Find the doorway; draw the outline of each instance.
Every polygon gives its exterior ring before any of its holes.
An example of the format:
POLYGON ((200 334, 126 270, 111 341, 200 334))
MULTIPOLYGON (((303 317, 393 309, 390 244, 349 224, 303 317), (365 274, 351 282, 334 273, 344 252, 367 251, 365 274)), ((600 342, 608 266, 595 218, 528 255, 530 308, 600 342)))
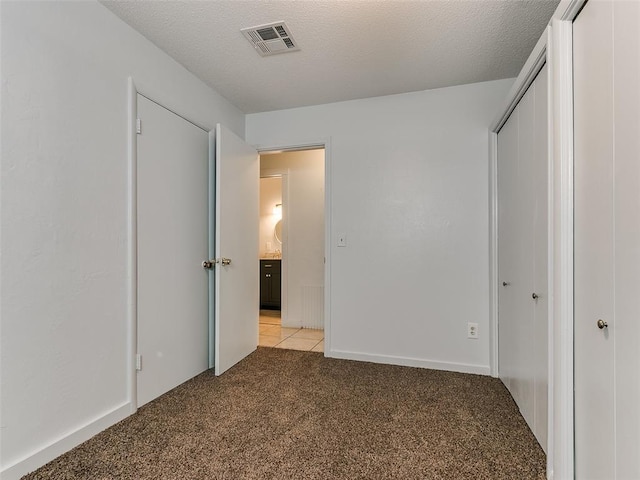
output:
POLYGON ((315 148, 305 150, 262 152, 260 156, 260 278, 259 346, 324 352, 324 273, 325 231, 325 148, 315 148))

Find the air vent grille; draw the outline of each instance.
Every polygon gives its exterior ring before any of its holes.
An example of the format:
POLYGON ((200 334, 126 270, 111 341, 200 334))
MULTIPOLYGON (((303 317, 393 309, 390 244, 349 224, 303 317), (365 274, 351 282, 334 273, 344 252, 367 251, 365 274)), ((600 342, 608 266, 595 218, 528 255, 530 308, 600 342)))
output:
POLYGON ((258 53, 262 56, 267 56, 276 54, 296 51, 300 50, 290 31, 284 22, 276 22, 274 23, 247 28, 240 30, 243 34, 250 42, 258 53))
POLYGON ((262 28, 256 31, 263 41, 278 39, 280 37, 279 36, 275 29, 271 27, 267 28, 262 28))
POLYGON ((250 36, 252 42, 257 42, 255 43, 262 41, 257 32, 255 31, 248 31, 247 34, 248 35, 250 36))

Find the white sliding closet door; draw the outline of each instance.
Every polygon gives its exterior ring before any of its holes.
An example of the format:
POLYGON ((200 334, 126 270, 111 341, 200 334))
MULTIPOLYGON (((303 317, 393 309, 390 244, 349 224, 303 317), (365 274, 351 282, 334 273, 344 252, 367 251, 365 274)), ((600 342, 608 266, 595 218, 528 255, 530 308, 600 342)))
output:
POLYGON ((498 203, 499 323, 499 375, 511 393, 525 419, 545 451, 547 445, 548 339, 548 313, 547 282, 548 260, 547 248, 548 230, 547 193, 548 189, 547 116, 547 69, 545 65, 498 134, 498 203))
POLYGON ((534 108, 535 126, 533 152, 535 166, 532 173, 532 189, 534 193, 532 206, 533 212, 533 291, 538 297, 534 304, 532 321, 534 326, 532 340, 534 348, 532 373, 534 398, 533 402, 534 416, 532 429, 544 450, 547 451, 548 419, 548 333, 549 329, 548 312, 548 285, 549 261, 548 248, 549 240, 548 187, 549 183, 548 140, 548 97, 547 66, 541 72, 535 84, 535 97, 534 108))
POLYGON ((498 244, 499 258, 498 263, 500 284, 498 297, 499 327, 499 364, 498 368, 500 377, 510 391, 514 395, 516 373, 513 359, 517 348, 515 343, 507 340, 516 337, 516 310, 515 299, 511 292, 515 279, 515 262, 518 252, 514 226, 516 222, 518 211, 512 199, 517 197, 518 151, 518 130, 517 111, 514 111, 510 118, 499 133, 498 140, 498 244))
POLYGON ((574 218, 575 226, 575 442, 576 479, 640 479, 640 334, 640 196, 640 2, 611 2, 589 1, 574 22, 575 208, 574 218))

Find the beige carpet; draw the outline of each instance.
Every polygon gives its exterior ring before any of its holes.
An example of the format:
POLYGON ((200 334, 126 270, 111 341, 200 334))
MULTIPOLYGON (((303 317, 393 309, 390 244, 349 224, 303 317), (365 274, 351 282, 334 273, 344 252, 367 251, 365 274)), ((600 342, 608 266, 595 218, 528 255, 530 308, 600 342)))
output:
POLYGON ((326 359, 319 353, 260 348, 256 352, 219 378, 206 372, 140 409, 137 413, 26 477, 30 479, 410 479, 501 479, 520 480, 544 478, 545 456, 501 382, 489 377, 330 359, 326 359))

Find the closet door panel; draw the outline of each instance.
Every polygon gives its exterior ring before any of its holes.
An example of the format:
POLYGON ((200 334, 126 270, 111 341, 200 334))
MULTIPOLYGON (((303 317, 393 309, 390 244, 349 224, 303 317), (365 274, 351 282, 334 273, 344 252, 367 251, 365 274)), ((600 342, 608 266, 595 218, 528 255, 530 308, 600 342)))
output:
POLYGON ((547 230, 548 145, 547 140, 547 68, 543 67, 535 80, 518 104, 511 116, 498 134, 498 233, 499 297, 498 325, 499 331, 499 375, 512 395, 522 414, 544 449, 546 449, 547 425, 547 331, 547 230), (539 296, 538 301, 533 298, 534 292, 539 296))
POLYGON ((515 300, 515 365, 517 369, 515 373, 514 389, 516 400, 527 423, 532 426, 534 422, 534 359, 533 330, 533 264, 534 260, 533 249, 533 177, 537 165, 534 157, 535 139, 535 83, 528 90, 518 105, 518 157, 517 194, 515 199, 516 215, 515 231, 517 254, 515 258, 515 272, 512 293, 515 300))
POLYGON ((615 336, 616 394, 615 406, 616 416, 616 456, 617 477, 621 479, 640 478, 640 337, 638 330, 640 323, 640 302, 638 298, 640 290, 640 89, 640 2, 614 2, 614 9, 614 113, 615 191, 614 196, 615 234, 615 324, 612 332, 615 336))
POLYGON ((535 303, 533 325, 533 340, 534 358, 533 362, 534 390, 534 422, 533 431, 545 452, 547 448, 548 390, 548 217, 548 103, 548 70, 546 64, 539 74, 535 82, 535 135, 534 148, 535 166, 532 178, 534 195, 533 212, 534 247, 533 276, 533 290, 539 296, 535 303))
POLYGON ((499 285, 498 327, 499 343, 499 376, 511 392, 512 386, 515 344, 514 324, 515 310, 512 292, 514 280, 514 263, 517 255, 514 235, 516 215, 514 199, 517 193, 518 120, 518 109, 516 109, 498 134, 498 253, 499 285))
POLYGON ((613 86, 612 67, 613 51, 612 4, 608 2, 588 2, 574 23, 574 106, 575 110, 574 191, 575 203, 574 207, 575 305, 574 315, 575 343, 575 425, 576 479, 615 479, 615 446, 614 363, 614 335, 613 316, 614 292, 613 153, 613 86), (598 319, 606 320, 611 326, 603 330, 595 326, 598 319))

